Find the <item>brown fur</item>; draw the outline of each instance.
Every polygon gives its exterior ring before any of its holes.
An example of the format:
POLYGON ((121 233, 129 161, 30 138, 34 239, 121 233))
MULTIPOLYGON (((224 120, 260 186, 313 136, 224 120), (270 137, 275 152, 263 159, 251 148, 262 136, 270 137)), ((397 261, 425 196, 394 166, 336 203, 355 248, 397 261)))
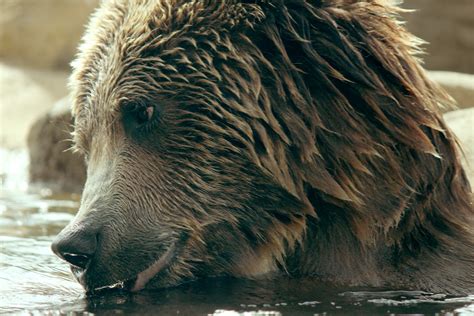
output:
POLYGON ((382 0, 358 1, 349 0, 187 1, 112 1, 106 1, 92 19, 75 65, 71 83, 75 100, 75 146, 89 157, 89 177, 76 223, 88 220, 104 225, 103 240, 83 283, 90 289, 130 278, 149 265, 172 244, 179 248, 173 262, 153 279, 149 287, 167 286, 198 277, 221 274, 248 277, 273 274, 278 271, 297 276, 311 275, 340 284, 382 286, 457 293, 474 291, 474 239, 469 185, 461 166, 455 140, 437 109, 452 102, 426 75, 417 58, 419 43, 396 19, 399 9, 382 0), (160 120, 139 131, 124 128, 124 106, 138 102, 158 105, 160 120))

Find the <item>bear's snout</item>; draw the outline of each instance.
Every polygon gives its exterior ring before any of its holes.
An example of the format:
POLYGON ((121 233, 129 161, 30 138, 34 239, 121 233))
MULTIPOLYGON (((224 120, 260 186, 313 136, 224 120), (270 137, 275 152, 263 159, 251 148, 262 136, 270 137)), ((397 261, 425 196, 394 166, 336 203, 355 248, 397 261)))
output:
POLYGON ((84 225, 75 225, 67 227, 56 237, 51 246, 52 250, 55 254, 69 263, 73 266, 83 269, 86 269, 97 249, 97 241, 98 231, 95 227, 84 225))

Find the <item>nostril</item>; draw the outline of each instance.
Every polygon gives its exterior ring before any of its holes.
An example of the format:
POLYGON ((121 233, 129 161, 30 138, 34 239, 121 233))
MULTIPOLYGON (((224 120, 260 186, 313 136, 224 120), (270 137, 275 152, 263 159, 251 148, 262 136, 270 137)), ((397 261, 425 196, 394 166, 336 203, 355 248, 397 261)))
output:
POLYGON ((81 254, 69 253, 62 253, 62 255, 63 259, 70 263, 71 265, 84 269, 86 268, 89 261, 90 261, 91 257, 90 255, 81 254))
POLYGON ((78 228, 75 226, 66 227, 56 238, 53 242, 51 246, 52 251, 58 256, 77 268, 86 269, 90 261, 92 260, 97 249, 97 243, 98 231, 90 226, 83 225, 78 228))

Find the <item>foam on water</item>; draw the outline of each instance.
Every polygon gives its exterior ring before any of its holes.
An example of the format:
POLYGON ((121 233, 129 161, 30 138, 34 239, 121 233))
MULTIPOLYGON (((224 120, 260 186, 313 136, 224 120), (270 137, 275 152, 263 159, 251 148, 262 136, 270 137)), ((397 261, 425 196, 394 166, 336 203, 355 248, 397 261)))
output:
POLYGON ((25 192, 28 188, 28 177, 27 170, 29 162, 28 154, 26 149, 8 150, 0 148, 0 191, 25 192))

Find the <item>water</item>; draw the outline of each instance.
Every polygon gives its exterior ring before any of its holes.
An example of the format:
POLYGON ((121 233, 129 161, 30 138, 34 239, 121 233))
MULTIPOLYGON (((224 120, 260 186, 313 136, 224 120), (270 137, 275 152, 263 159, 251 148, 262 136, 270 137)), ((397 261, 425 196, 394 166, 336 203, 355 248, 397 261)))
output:
POLYGON ((288 279, 251 281, 219 278, 186 284, 177 288, 133 294, 116 291, 111 291, 90 297, 85 296, 79 284, 74 281, 67 266, 50 251, 50 244, 55 235, 71 220, 78 207, 79 195, 53 195, 46 187, 33 193, 28 191, 27 176, 27 156, 25 151, 7 151, 0 148, 0 314, 36 315, 89 314, 187 315, 375 315, 419 314, 430 315, 474 315, 474 295, 463 297, 450 297, 445 295, 413 291, 401 291, 355 288, 347 289, 336 288, 307 279, 301 280, 288 279))

